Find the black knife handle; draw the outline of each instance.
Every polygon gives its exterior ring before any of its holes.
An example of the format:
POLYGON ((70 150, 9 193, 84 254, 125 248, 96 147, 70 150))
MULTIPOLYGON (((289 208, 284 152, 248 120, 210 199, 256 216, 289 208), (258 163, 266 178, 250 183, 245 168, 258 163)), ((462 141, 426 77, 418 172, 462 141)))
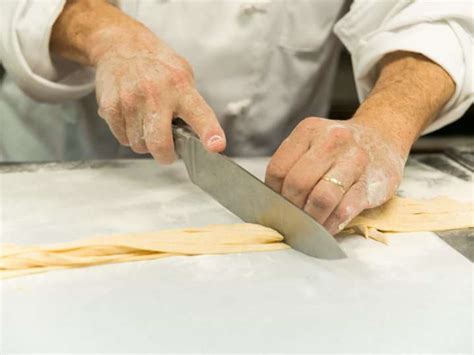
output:
POLYGON ((190 140, 192 139, 199 142, 199 140, 196 135, 186 123, 180 118, 176 118, 172 124, 173 137, 175 148, 176 153, 181 157, 185 154, 186 148, 190 146, 190 140))

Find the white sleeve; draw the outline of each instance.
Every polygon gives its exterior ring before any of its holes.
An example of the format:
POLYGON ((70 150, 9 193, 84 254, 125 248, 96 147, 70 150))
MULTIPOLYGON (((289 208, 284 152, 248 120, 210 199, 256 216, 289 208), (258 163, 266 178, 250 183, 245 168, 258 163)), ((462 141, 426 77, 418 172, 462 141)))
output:
POLYGON ((448 0, 434 1, 418 0, 408 1, 389 0, 383 1, 355 0, 350 10, 336 25, 334 30, 351 54, 357 90, 360 102, 367 96, 377 80, 377 64, 384 55, 391 52, 401 50, 415 52, 422 54, 442 67, 450 74, 456 85, 455 93, 434 121, 425 129, 424 134, 434 131, 460 118, 474 101, 473 68, 474 34, 473 1, 448 0))
POLYGON ((49 50, 49 44, 52 27, 63 8, 66 0, 2 0, 0 15, 0 59, 8 74, 25 93, 39 101, 56 102, 71 99, 76 99, 86 95, 94 90, 94 72, 92 68, 81 66, 70 61, 52 56, 49 50))

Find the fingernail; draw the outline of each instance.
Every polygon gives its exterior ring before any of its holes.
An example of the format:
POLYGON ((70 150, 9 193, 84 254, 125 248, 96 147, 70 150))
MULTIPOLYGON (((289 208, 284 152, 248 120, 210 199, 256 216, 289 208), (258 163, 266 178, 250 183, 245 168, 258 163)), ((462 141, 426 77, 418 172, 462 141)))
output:
POLYGON ((212 136, 212 137, 208 139, 207 143, 209 146, 213 145, 218 142, 222 141, 222 137, 218 135, 216 135, 212 136))

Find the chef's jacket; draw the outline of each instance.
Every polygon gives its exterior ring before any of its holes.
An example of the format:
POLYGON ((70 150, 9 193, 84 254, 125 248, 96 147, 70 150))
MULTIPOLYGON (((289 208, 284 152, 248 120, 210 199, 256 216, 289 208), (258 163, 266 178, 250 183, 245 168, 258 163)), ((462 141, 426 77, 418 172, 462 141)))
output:
MULTIPOLYGON (((473 102, 473 1, 457 1, 389 0, 379 1, 357 0, 350 4, 343 0, 303 0, 257 1, 126 0, 112 2, 123 11, 144 24, 190 62, 194 70, 198 89, 216 113, 226 133, 228 141, 227 154, 254 156, 271 154, 299 121, 308 116, 326 116, 329 110, 330 96, 342 42, 351 54, 358 96, 361 101, 368 95, 377 77, 377 63, 386 53, 402 50, 421 53, 443 67, 456 83, 455 93, 434 122, 424 132, 431 132, 459 118, 473 102)), ((98 117, 94 94, 94 70, 55 56, 49 50, 51 30, 64 5, 66 0, 2 0, 0 15, 0 57, 7 74, 3 79, 0 94, 0 161, 91 159, 125 157, 133 153, 128 148, 119 146, 103 120, 98 117)))

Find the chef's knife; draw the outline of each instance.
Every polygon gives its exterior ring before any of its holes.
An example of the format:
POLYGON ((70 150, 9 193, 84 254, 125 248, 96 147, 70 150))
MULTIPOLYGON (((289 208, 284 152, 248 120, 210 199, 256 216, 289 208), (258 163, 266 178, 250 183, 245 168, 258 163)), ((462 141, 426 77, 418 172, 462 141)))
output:
POLYGON ((297 250, 311 256, 326 259, 338 259, 346 256, 334 238, 313 218, 271 189, 258 179, 240 166, 221 154, 207 152, 199 140, 187 126, 173 124, 173 133, 176 151, 185 163, 190 180, 210 195, 222 205, 246 222, 260 224, 275 229, 283 235, 286 243, 297 250))

